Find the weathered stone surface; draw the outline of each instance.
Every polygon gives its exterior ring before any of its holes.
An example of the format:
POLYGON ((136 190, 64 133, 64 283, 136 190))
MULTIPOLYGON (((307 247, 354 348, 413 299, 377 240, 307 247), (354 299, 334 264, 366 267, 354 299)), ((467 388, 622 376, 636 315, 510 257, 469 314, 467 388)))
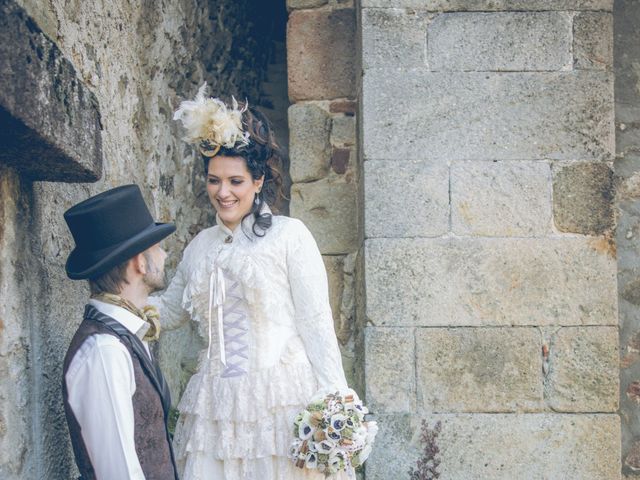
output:
POLYGON ((596 235, 609 231, 614 227, 613 201, 615 196, 615 190, 612 170, 607 164, 599 163, 578 163, 554 168, 553 189, 553 210, 554 222, 559 231, 596 235))
POLYGON ((416 367, 418 379, 417 387, 419 408, 431 412, 507 412, 538 411, 543 408, 541 337, 536 328, 458 328, 454 329, 428 328, 416 329, 416 367))
POLYGON ((357 108, 357 102, 350 100, 335 100, 330 103, 329 109, 331 113, 343 113, 346 115, 352 116, 355 115, 357 108))
POLYGON ((351 253, 357 249, 358 228, 357 223, 356 186, 348 183, 335 183, 325 180, 302 184, 294 184, 291 189, 290 216, 301 219, 314 235, 321 253, 330 255, 351 253))
POLYGON ((38 27, 23 9, 12 2, 0 3, 0 84, 4 86, 0 90, 0 145, 0 161, 19 170, 22 174, 34 180, 91 182, 97 180, 102 175, 102 144, 100 112, 97 99, 78 75, 72 63, 64 57, 63 53, 38 27))
POLYGON ((572 16, 565 12, 509 12, 505 13, 455 13, 438 15, 427 27, 427 62, 430 70, 469 71, 544 71, 570 69, 572 62, 571 50, 572 36, 572 16))
POLYGON ((490 11, 513 10, 521 11, 552 10, 598 10, 611 11, 613 7, 613 0, 361 0, 362 7, 403 8, 421 8, 433 11, 490 11))
POLYGON ((619 380, 618 331, 616 327, 572 327, 560 329, 552 338, 549 361, 550 368, 545 387, 545 391, 549 404, 554 411, 577 412, 614 412, 618 409, 619 380))
MULTIPOLYGON (((425 417, 431 427, 438 421, 442 421, 442 430, 438 438, 441 477, 450 480, 527 480, 550 479, 574 480, 593 479, 620 479, 620 419, 615 414, 581 415, 543 414, 510 415, 506 414, 459 414, 454 415, 429 415, 425 417)), ((367 462, 367 479, 382 480, 398 478, 414 466, 422 448, 419 443, 420 417, 408 414, 378 415, 379 431, 372 454, 367 462)))
POLYGON ((434 73, 415 68, 397 76, 384 69, 372 69, 365 72, 363 86, 363 145, 365 159, 422 159, 427 154, 429 159, 448 160, 484 159, 491 160, 516 159, 611 159, 614 151, 613 104, 612 77, 605 72, 586 71, 558 73, 434 73))
POLYGON ((354 116, 340 115, 332 117, 332 121, 330 140, 331 144, 335 146, 348 146, 355 145, 356 141, 356 120, 354 116))
POLYGON ((329 0, 287 0, 287 9, 291 10, 296 9, 312 8, 319 7, 328 3, 329 0))
POLYGON ((289 145, 290 171, 292 182, 304 182, 317 180, 325 176, 328 171, 330 160, 330 152, 329 135, 331 123, 331 119, 327 111, 316 105, 304 103, 305 104, 295 104, 289 107, 289 129, 290 141, 289 145))
POLYGON ((600 243, 585 238, 485 239, 452 239, 371 239, 365 241, 367 300, 367 317, 377 326, 522 325, 617 325, 616 277, 616 261, 600 243))
POLYGON ((372 412, 380 413, 399 412, 413 412, 416 407, 415 342, 414 335, 414 329, 406 328, 384 328, 368 327, 365 331, 365 350, 366 361, 365 365, 366 397, 368 406, 372 412))
POLYGON ((593 69, 602 70, 611 69, 613 62, 613 17, 610 13, 588 12, 577 14, 574 19, 573 36, 574 67, 578 69, 593 69))
POLYGON ((365 237, 376 237, 437 236, 447 232, 449 228, 449 173, 447 165, 407 160, 406 162, 388 161, 367 161, 364 166, 365 200, 365 237))
POLYGON ((345 174, 348 170, 351 159, 351 149, 345 148, 333 148, 331 158, 331 167, 334 172, 338 174, 345 174))
POLYGON ((426 30, 429 16, 422 12, 390 8, 388 9, 362 9, 362 63, 365 70, 373 67, 396 68, 418 67, 426 65, 426 30))
POLYGON ((550 166, 545 162, 454 162, 451 167, 451 177, 452 229, 454 233, 461 235, 500 236, 524 236, 541 235, 550 232, 551 221, 550 166))
POLYGON ((287 50, 289 89, 289 96, 292 101, 315 99, 328 99, 353 96, 355 92, 355 39, 356 17, 353 9, 346 8, 333 10, 297 10, 291 13, 287 26, 287 50))
POLYGON ((2 300, 0 304, 0 455, 0 478, 11 479, 34 478, 33 471, 34 455, 31 416, 34 407, 32 401, 32 384, 35 380, 32 371, 30 353, 31 324, 26 317, 30 305, 38 291, 38 282, 34 280, 28 267, 32 257, 28 235, 21 226, 29 222, 30 212, 25 207, 25 198, 29 195, 16 172, 0 164, 0 284, 2 300))
POLYGON ((344 274, 343 270, 344 262, 344 256, 340 256, 332 255, 333 256, 324 255, 323 259, 327 273, 328 284, 329 286, 329 298, 334 320, 334 326, 338 331, 342 299, 344 288, 344 274))

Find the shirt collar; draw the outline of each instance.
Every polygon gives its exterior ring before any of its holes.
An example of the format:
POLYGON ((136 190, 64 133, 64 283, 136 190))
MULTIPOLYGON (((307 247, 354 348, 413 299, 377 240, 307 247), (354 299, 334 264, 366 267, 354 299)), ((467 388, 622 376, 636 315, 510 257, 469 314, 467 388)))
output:
MULTIPOLYGON (((251 232, 255 221, 255 216, 251 214, 245 217, 239 225, 235 227, 233 231, 226 226, 221 220, 218 214, 216 212, 216 222, 217 224, 225 235, 236 236, 240 231, 251 232)), ((264 202, 260 210, 260 215, 267 214, 272 214, 270 207, 264 202)))
POLYGON ((142 340, 150 327, 150 325, 137 316, 125 309, 121 307, 107 303, 94 299, 90 299, 88 303, 100 312, 112 318, 121 324, 130 332, 137 336, 141 340, 142 340))

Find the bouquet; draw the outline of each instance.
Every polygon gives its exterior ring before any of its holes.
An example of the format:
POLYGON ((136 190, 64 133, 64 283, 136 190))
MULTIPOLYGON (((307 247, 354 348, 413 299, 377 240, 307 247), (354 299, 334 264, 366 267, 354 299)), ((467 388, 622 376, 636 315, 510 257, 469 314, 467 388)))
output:
POLYGON ((344 393, 336 392, 314 400, 301 412, 295 418, 293 431, 295 438, 290 448, 290 457, 297 467, 302 468, 316 469, 326 477, 344 470, 352 476, 355 468, 363 464, 371 452, 373 442, 378 429, 375 421, 364 421, 364 415, 369 412, 351 389, 344 393))

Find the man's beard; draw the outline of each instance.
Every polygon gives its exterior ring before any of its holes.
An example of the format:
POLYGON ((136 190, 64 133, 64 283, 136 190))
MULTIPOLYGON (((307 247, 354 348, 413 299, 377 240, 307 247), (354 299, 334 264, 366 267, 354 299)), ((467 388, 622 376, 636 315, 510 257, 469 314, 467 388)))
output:
POLYGON ((149 294, 160 291, 165 289, 167 284, 164 268, 160 269, 156 265, 149 254, 144 255, 146 262, 148 271, 142 278, 143 282, 147 287, 149 294))

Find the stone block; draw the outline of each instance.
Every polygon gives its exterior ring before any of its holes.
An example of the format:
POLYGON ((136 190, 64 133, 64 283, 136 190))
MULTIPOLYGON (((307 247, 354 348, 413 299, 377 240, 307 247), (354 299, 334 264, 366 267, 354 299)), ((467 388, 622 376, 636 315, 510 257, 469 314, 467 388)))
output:
POLYGON ((584 12, 575 16, 573 30, 573 42, 574 68, 579 69, 587 69, 606 70, 611 68, 613 64, 613 18, 610 13, 592 12, 584 12))
POLYGON ((333 148, 331 158, 331 167, 334 172, 338 174, 345 174, 349 168, 351 160, 351 149, 347 148, 333 148))
POLYGON ((369 409, 374 413, 405 412, 415 412, 416 404, 414 329, 404 328, 384 328, 368 327, 365 331, 365 367, 366 398, 369 409))
POLYGON ((291 13, 287 26, 287 49, 289 96, 292 101, 315 99, 331 99, 341 97, 353 97, 355 93, 356 62, 355 57, 355 39, 356 19, 354 10, 345 8, 333 10, 296 10, 291 13))
POLYGON ((447 165, 430 162, 410 161, 405 162, 389 161, 367 161, 364 165, 365 203, 365 237, 375 237, 438 236, 447 232, 449 228, 449 173, 447 165))
POLYGON ((497 236, 527 236, 542 235, 550 232, 551 218, 550 166, 545 162, 454 162, 451 167, 452 230, 455 234, 464 235, 497 236))
POLYGON ((339 115, 333 117, 332 120, 330 139, 331 144, 335 146, 351 146, 356 144, 356 120, 354 116, 339 115))
POLYGON ((432 11, 502 11, 506 10, 525 11, 585 10, 594 10, 613 11, 613 0, 361 0, 361 5, 364 9, 368 7, 385 8, 414 8, 432 11))
MULTIPOLYGON (((429 415, 425 417, 431 427, 440 420, 442 428, 436 442, 439 448, 441 478, 449 480, 533 480, 546 479, 569 480, 602 479, 620 479, 620 418, 613 414, 564 415, 560 414, 452 414, 448 415, 429 415)), ((403 478, 419 457, 422 447, 419 442, 420 430, 420 416, 406 414, 377 416, 380 429, 370 458, 367 462, 367 480, 384 480, 403 478)))
POLYGON ((362 63, 365 70, 374 67, 394 68, 399 67, 404 68, 426 66, 426 49, 427 43, 426 30, 429 17, 426 13, 417 11, 409 11, 402 9, 388 8, 390 9, 362 9, 362 63))
POLYGON ((328 255, 324 255, 323 259, 327 273, 328 284, 329 288, 329 298, 334 320, 334 326, 337 332, 339 328, 342 299, 344 289, 344 274, 343 270, 344 262, 344 256, 328 255))
POLYGON ((614 152, 613 86, 611 74, 593 71, 532 73, 436 73, 414 68, 396 76, 385 69, 369 69, 363 77, 363 146, 365 159, 422 159, 426 157, 443 161, 476 159, 497 160, 518 159, 612 159, 614 152))
POLYGON ((300 184, 294 184, 291 189, 290 213, 292 217, 300 218, 314 235, 321 253, 329 255, 346 254, 358 249, 358 241, 357 204, 356 205, 357 190, 355 185, 348 183, 333 183, 326 180, 316 182, 300 184))
POLYGON ((287 9, 290 10, 299 9, 314 8, 322 6, 328 3, 329 0, 287 0, 286 5, 287 3, 287 9))
POLYGON ((616 327, 590 327, 561 328, 552 338, 549 353, 549 371, 545 385, 545 392, 550 406, 554 411, 573 412, 614 412, 618 410, 619 381, 618 331, 616 327))
POLYGON ((571 68, 572 16, 566 12, 502 12, 498 13, 454 13, 438 15, 427 27, 427 62, 430 70, 467 71, 551 71, 571 68))
POLYGON ((377 326, 577 325, 617 325, 616 260, 600 243, 588 238, 573 237, 569 238, 527 238, 370 239, 365 241, 365 255, 367 295, 367 318, 377 326))
POLYGON ((501 328, 422 328, 416 330, 416 366, 418 382, 417 389, 419 408, 429 412, 507 412, 540 411, 543 407, 541 336, 536 328, 501 328))
POLYGON ((613 203, 615 195, 615 189, 612 169, 605 163, 577 163, 554 168, 553 189, 553 210, 554 222, 559 231, 594 235, 598 235, 611 230, 614 226, 614 220, 613 203))
POLYGON ((102 129, 100 109, 96 97, 58 46, 47 37, 21 7, 14 2, 1 2, 0 7, 0 111, 0 145, 0 162, 15 168, 28 179, 35 181, 96 182, 102 174, 102 129))
POLYGON ((316 105, 304 103, 291 105, 288 110, 289 126, 289 143, 290 173, 292 182, 306 182, 320 179, 327 174, 330 161, 330 149, 329 138, 331 119, 327 111, 316 105))

